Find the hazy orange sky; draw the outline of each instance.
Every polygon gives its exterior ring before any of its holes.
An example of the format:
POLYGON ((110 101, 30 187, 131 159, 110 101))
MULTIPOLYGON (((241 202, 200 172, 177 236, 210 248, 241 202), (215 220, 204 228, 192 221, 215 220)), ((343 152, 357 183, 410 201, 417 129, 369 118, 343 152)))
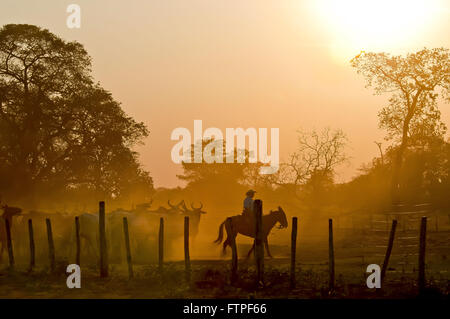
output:
MULTIPOLYGON (((250 0, 242 1, 226 0, 160 0, 156 1, 118 0, 39 0, 0 0, 0 25, 11 23, 28 23, 46 28, 67 40, 77 40, 83 44, 93 59, 94 77, 121 102, 126 112, 149 127, 150 135, 143 146, 138 147, 143 165, 150 171, 156 186, 169 187, 179 185, 176 175, 181 168, 171 162, 170 151, 175 142, 170 140, 171 131, 177 127, 186 127, 193 130, 193 119, 202 119, 204 127, 280 128, 280 156, 282 160, 295 150, 297 129, 320 129, 326 126, 343 129, 350 141, 347 152, 351 157, 350 164, 339 169, 339 181, 346 180, 357 174, 359 166, 379 153, 374 141, 382 141, 385 132, 378 129, 377 113, 386 101, 386 97, 373 96, 371 91, 364 88, 364 80, 349 66, 349 60, 361 50, 387 51, 397 54, 429 47, 450 47, 450 1, 440 0, 341 1, 323 0, 250 0), (66 6, 72 3, 80 4, 82 12, 81 29, 69 29, 66 25, 66 6)), ((440 105, 444 122, 450 127, 450 105, 440 105)))

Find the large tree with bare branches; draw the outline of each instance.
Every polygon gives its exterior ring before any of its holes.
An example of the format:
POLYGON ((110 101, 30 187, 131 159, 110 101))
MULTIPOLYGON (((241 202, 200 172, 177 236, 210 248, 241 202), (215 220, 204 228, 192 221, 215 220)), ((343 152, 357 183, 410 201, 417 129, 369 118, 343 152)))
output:
POLYGON ((298 130, 298 143, 297 150, 289 156, 289 160, 281 165, 280 169, 278 174, 273 177, 277 179, 274 183, 283 184, 288 183, 296 185, 303 185, 312 180, 320 177, 328 179, 332 179, 334 174, 335 168, 346 161, 347 157, 344 149, 347 142, 347 137, 341 129, 333 130, 327 127, 319 131, 314 130, 310 132, 298 130))
POLYGON ((387 135, 386 139, 394 141, 397 153, 393 165, 393 171, 391 187, 392 198, 394 203, 399 200, 398 196, 400 187, 399 178, 405 151, 409 146, 427 143, 428 139, 436 136, 441 137, 445 133, 446 128, 440 117, 440 112, 437 106, 439 95, 449 102, 450 84, 450 65, 449 50, 442 48, 424 49, 414 53, 410 53, 405 56, 392 56, 386 53, 367 53, 363 52, 351 60, 352 66, 366 79, 367 87, 372 87, 376 95, 385 94, 390 94, 389 103, 379 113, 379 123, 380 127, 387 130, 387 135))

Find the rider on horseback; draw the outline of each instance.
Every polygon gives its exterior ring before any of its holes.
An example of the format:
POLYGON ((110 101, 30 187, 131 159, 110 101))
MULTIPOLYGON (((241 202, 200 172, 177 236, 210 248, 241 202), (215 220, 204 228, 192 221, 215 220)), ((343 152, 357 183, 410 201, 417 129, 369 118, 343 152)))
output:
POLYGON ((253 198, 256 192, 257 191, 252 190, 248 190, 246 194, 248 196, 244 199, 243 206, 243 210, 242 215, 245 219, 250 226, 254 220, 254 216, 253 205, 254 201, 253 198))

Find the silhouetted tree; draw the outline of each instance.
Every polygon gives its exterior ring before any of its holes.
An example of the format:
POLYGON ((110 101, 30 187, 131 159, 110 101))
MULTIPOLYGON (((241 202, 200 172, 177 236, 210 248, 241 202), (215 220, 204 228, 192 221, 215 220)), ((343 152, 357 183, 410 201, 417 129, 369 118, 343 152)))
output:
POLYGON ((19 25, 9 24, 0 29, 0 168, 1 190, 8 193, 12 196, 20 194, 36 195, 41 194, 47 195, 51 191, 67 191, 82 188, 92 191, 91 194, 104 198, 116 198, 126 193, 125 188, 138 181, 148 189, 152 190, 152 182, 147 172, 142 170, 131 147, 149 134, 143 123, 139 123, 127 116, 113 97, 98 84, 94 83, 91 74, 91 59, 81 44, 77 42, 66 42, 47 30, 31 25, 19 25))
POLYGON ((446 128, 440 119, 440 112, 437 106, 438 92, 439 88, 444 98, 449 99, 450 81, 450 65, 449 50, 442 48, 426 49, 403 56, 392 56, 386 53, 367 53, 363 52, 351 60, 352 65, 358 72, 364 76, 367 82, 367 87, 373 87, 376 94, 390 93, 389 104, 379 112, 380 127, 387 130, 387 138, 399 145, 395 159, 391 185, 391 194, 394 202, 399 201, 399 178, 405 151, 411 145, 426 143, 426 139, 434 136, 441 137, 445 132, 446 128))
POLYGON ((216 204, 229 205, 240 205, 247 189, 256 185, 249 183, 255 179, 254 174, 258 174, 257 169, 263 164, 259 163, 249 163, 249 154, 248 150, 239 150, 235 148, 233 154, 227 153, 225 140, 203 139, 201 147, 196 148, 191 144, 191 163, 182 162, 183 174, 176 176, 180 179, 187 182, 186 190, 191 193, 194 193, 206 203, 209 201, 216 204), (199 163, 194 163, 194 152, 202 150, 204 154, 205 148, 213 146, 216 145, 211 154, 216 157, 215 150, 221 149, 222 163, 208 163, 203 160, 199 163), (242 155, 244 163, 238 163, 238 155, 242 155), (234 159, 229 163, 226 162, 227 157, 234 159))
POLYGON ((281 165, 280 173, 278 174, 276 183, 281 184, 290 183, 296 185, 304 185, 314 177, 315 181, 324 179, 328 181, 334 177, 334 171, 337 166, 345 162, 347 159, 344 149, 347 142, 347 138, 342 130, 332 130, 329 128, 325 128, 319 132, 317 131, 308 132, 298 131, 298 147, 296 151, 290 155, 289 161, 281 165))

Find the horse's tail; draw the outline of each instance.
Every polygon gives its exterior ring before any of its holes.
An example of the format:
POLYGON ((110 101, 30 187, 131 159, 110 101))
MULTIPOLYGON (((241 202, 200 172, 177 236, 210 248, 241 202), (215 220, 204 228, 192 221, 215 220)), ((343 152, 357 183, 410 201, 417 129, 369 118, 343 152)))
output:
POLYGON ((220 224, 218 237, 214 242, 214 243, 219 244, 222 242, 223 238, 223 230, 225 223, 225 221, 220 224))

